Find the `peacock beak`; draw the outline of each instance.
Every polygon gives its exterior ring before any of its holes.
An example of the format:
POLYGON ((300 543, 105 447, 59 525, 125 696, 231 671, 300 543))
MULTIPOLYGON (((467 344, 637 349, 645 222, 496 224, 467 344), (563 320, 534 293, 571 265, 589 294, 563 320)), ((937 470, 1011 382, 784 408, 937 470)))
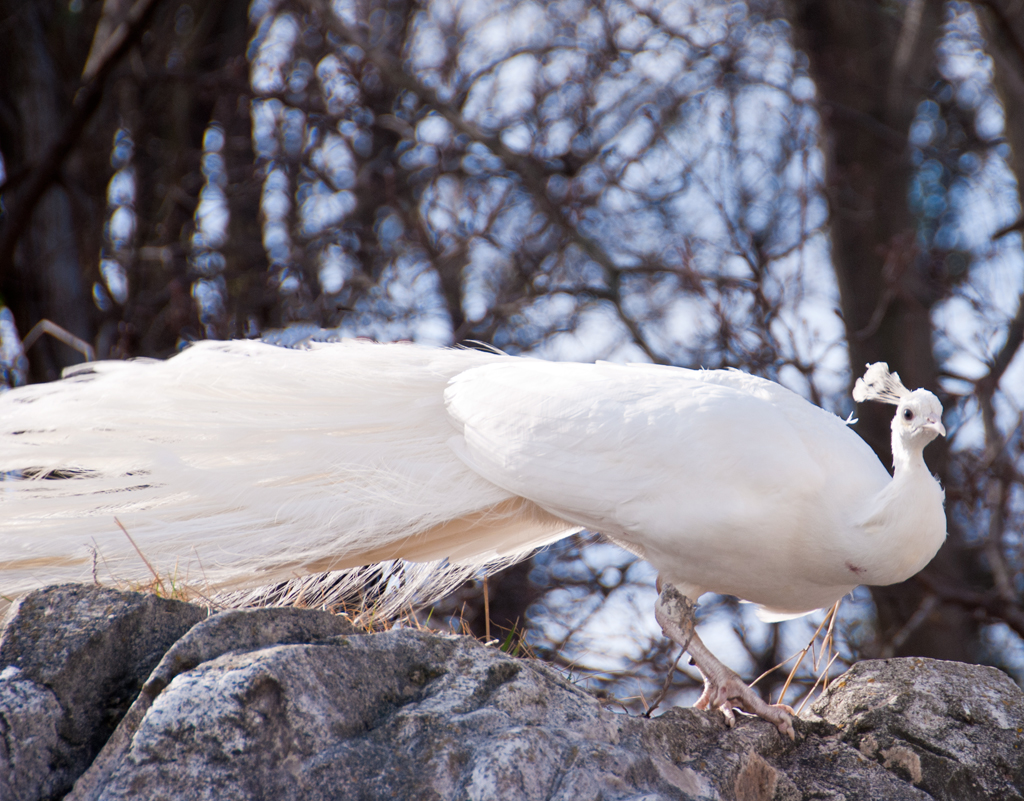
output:
POLYGON ((939 436, 946 437, 946 430, 940 419, 938 417, 929 415, 926 418, 922 428, 930 429, 936 432, 939 436))

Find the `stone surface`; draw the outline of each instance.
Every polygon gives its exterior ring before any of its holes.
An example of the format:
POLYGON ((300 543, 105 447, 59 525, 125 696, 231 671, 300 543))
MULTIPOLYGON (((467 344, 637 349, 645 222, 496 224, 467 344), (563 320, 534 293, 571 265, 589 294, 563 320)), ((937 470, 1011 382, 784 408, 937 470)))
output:
POLYGON ((250 799, 255 798, 466 798, 489 799, 544 798, 693 798, 712 794, 712 785, 662 750, 677 751, 686 739, 713 740, 723 729, 704 714, 687 715, 669 723, 631 719, 606 711, 592 698, 538 664, 511 659, 472 640, 401 630, 380 634, 342 637, 324 644, 280 646, 254 654, 226 654, 174 679, 156 700, 137 731, 123 766, 111 776, 98 798, 250 799))
POLYGON ((1020 689, 1003 672, 994 668, 920 659, 860 662, 843 675, 814 707, 816 715, 840 728, 842 741, 856 747, 861 753, 935 798, 956 801, 996 798, 1009 800, 1024 798, 1024 707, 1020 689))
POLYGON ((149 676, 131 707, 86 774, 75 783, 74 791, 67 796, 68 801, 91 801, 101 794, 108 779, 124 762, 136 733, 154 700, 174 677, 229 652, 236 656, 269 646, 297 643, 315 643, 340 634, 354 632, 352 625, 344 618, 324 612, 291 608, 230 610, 216 614, 194 626, 172 646, 149 676))
MULTIPOLYGON (((541 663, 514 659, 472 640, 401 628, 381 634, 351 634, 347 621, 322 613, 290 608, 223 613, 210 618, 179 639, 150 671, 131 709, 69 797, 69 801, 132 799, 373 799, 586 800, 720 799, 798 801, 805 799, 1017 799, 1024 784, 1024 693, 995 669, 917 659, 862 663, 837 680, 798 726, 795 744, 763 721, 746 718, 729 730, 720 714, 676 708, 653 720, 618 715, 541 663)), ((0 747, 0 799, 59 798, 57 790, 30 795, 11 776, 46 775, 67 717, 60 682, 39 680, 59 673, 89 637, 58 647, 38 637, 37 616, 21 614, 6 630, 0 652, 19 655, 0 676, 0 724, 7 726, 0 747)), ((69 633, 77 629, 73 616, 82 612, 87 630, 97 604, 60 587, 52 592, 69 633)), ((85 704, 74 720, 103 720, 102 703, 85 704)), ((135 637, 127 623, 121 631, 125 648, 135 637)))
POLYGON ((81 759, 77 765, 71 762, 70 748, 63 743, 58 730, 63 711, 55 693, 25 677, 22 671, 13 666, 0 671, 0 799, 22 800, 48 798, 66 789, 84 766, 81 759), (62 769, 64 762, 71 763, 62 769))
POLYGON ((130 593, 78 585, 63 585, 46 588, 23 597, 8 611, 0 643, 0 798, 23 801, 61 796, 93 760, 165 652, 207 613, 199 607, 146 594, 130 593))

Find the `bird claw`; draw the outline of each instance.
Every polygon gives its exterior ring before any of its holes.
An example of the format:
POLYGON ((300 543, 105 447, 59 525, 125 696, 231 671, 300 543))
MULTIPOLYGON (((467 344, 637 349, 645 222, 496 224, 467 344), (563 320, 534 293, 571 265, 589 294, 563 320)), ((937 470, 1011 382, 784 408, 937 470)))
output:
POLYGON ((788 704, 768 704, 759 697, 755 691, 734 674, 723 681, 718 683, 706 679, 704 692, 694 706, 701 710, 717 709, 722 712, 730 729, 735 725, 735 710, 760 717, 776 726, 780 733, 795 741, 795 730, 792 722, 795 712, 788 704))

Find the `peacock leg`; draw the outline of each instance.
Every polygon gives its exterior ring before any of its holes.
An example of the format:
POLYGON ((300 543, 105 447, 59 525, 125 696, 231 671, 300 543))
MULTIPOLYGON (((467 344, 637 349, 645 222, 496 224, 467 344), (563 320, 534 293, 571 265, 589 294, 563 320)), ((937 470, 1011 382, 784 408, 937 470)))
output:
POLYGON ((695 707, 699 709, 721 709, 731 727, 735 721, 734 709, 739 709, 773 723, 783 734, 795 740, 795 734, 792 722, 793 710, 785 704, 769 705, 733 671, 716 658, 704 644, 695 631, 695 602, 682 594, 673 585, 665 583, 655 605, 655 616, 665 635, 674 641, 690 654, 692 660, 704 678, 705 688, 695 707))

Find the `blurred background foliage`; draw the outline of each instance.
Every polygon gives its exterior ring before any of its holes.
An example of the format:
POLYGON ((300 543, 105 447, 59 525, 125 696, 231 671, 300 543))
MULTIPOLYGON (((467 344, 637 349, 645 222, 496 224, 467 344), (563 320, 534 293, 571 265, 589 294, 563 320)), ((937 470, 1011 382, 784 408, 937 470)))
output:
MULTIPOLYGON (((1024 158, 1024 19, 1012 1, 844 0, 420 0, 0 0, 0 367, 6 385, 54 379, 90 345, 98 358, 167 357, 197 338, 261 337, 288 346, 349 335, 447 345, 476 342, 547 358, 640 360, 694 367, 734 367, 773 378, 844 416, 853 410, 847 389, 863 363, 886 360, 910 385, 936 390, 946 404, 949 438, 929 448, 928 459, 946 487, 949 540, 929 569, 901 586, 858 591, 841 609, 834 634, 841 666, 861 657, 911 654, 995 664, 1024 680, 1024 487, 1021 428, 1024 386, 1020 177, 1024 158), (58 337, 36 336, 41 321, 57 324, 58 337)), ((653 621, 654 576, 645 564, 590 535, 579 535, 438 604, 421 619, 524 645, 630 708, 643 710, 675 659, 653 621)), ((713 648, 750 679, 802 648, 821 617, 768 626, 730 598, 703 605, 713 648)), ((888 409, 862 407, 857 429, 889 465, 888 409)), ((678 667, 673 701, 692 695, 697 673, 678 667)), ((805 668, 790 700, 807 691, 814 676, 805 668)), ((777 698, 781 679, 773 675, 760 684, 777 698)))

